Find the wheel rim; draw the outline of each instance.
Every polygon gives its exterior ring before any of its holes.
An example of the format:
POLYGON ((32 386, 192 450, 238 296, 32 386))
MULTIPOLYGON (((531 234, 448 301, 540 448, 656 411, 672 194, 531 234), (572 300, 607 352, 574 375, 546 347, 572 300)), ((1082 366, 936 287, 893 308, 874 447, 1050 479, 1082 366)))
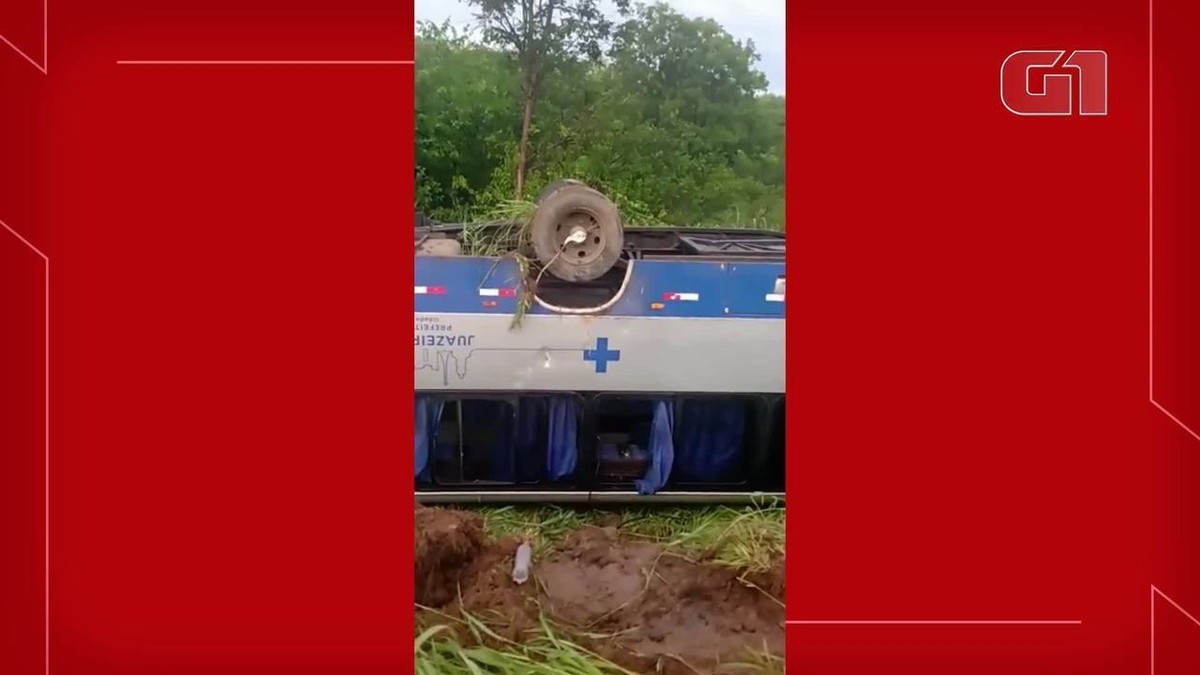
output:
POLYGON ((556 246, 560 252, 558 256, 565 264, 575 266, 588 264, 600 258, 605 249, 605 236, 595 214, 587 210, 574 210, 555 225, 554 238, 556 246), (581 231, 585 234, 582 242, 569 241, 572 235, 581 231))

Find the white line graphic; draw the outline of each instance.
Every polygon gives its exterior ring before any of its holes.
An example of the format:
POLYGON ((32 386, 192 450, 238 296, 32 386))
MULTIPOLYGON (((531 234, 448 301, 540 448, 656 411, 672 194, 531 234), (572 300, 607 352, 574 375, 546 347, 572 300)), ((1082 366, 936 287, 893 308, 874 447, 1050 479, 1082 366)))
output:
POLYGON ((276 66, 289 65, 309 66, 318 65, 335 65, 384 66, 413 65, 415 61, 409 60, 116 60, 117 65, 150 66, 172 66, 189 65, 212 66, 243 66, 266 65, 276 66))
POLYGON ((1150 647, 1151 675, 1155 675, 1156 664, 1155 653, 1156 597, 1160 597, 1165 600, 1188 619, 1200 627, 1200 621, 1155 586, 1151 584, 1150 603, 1150 647))
POLYGON ((25 52, 4 36, 0 34, 0 40, 9 46, 19 55, 45 75, 48 75, 48 0, 43 0, 43 24, 42 47, 42 59, 40 64, 25 52))
POLYGON ((1 219, 0 227, 8 231, 44 261, 44 282, 45 286, 44 315, 45 352, 44 361, 44 518, 44 558, 45 562, 44 581, 44 654, 46 675, 50 673, 50 262, 49 257, 1 219))
POLYGON ((1149 261, 1149 277, 1148 281, 1149 291, 1149 402, 1192 437, 1200 442, 1200 435, 1176 415, 1170 412, 1167 407, 1156 399, 1154 383, 1155 363, 1154 343, 1155 331, 1154 290, 1154 263, 1155 255, 1154 220, 1154 45, 1153 0, 1149 4, 1149 126, 1149 261))
POLYGON ((1082 625, 1082 620, 789 620, 784 623, 791 625, 830 626, 869 626, 873 625, 902 626, 989 626, 1010 625, 1014 626, 1029 625, 1048 625, 1073 626, 1082 625))

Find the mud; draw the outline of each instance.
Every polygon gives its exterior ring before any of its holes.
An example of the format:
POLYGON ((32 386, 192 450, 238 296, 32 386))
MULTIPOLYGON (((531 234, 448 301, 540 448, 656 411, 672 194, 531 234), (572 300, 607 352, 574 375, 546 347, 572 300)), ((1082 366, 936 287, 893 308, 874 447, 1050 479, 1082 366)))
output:
POLYGON ((625 538, 614 527, 589 527, 575 531, 551 551, 539 552, 530 581, 520 587, 511 581, 511 568, 518 541, 510 539, 487 543, 481 519, 473 513, 423 507, 417 511, 416 602, 452 615, 462 609, 489 622, 505 639, 518 640, 538 627, 541 613, 601 654, 634 672, 677 674, 718 674, 737 673, 729 664, 746 661, 748 649, 784 655, 784 577, 782 560, 770 573, 738 578, 738 572, 724 566, 691 560, 657 544, 625 538), (583 633, 610 637, 581 639, 583 633))
POLYGON ((418 509, 415 515, 415 599, 418 604, 434 607, 445 605, 455 597, 457 585, 471 564, 479 558, 485 546, 486 538, 481 520, 472 514, 440 509, 418 509))

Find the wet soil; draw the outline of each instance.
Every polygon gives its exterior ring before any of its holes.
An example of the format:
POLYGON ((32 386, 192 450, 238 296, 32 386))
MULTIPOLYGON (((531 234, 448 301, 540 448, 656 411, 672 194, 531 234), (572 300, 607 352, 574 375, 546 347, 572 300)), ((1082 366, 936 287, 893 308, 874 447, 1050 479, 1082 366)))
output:
MULTIPOLYGON (((657 544, 624 537, 614 527, 587 527, 573 532, 552 550, 539 553, 530 581, 520 586, 511 580, 512 560, 519 542, 511 538, 489 543, 476 513, 421 507, 416 514, 416 602, 454 616, 461 609, 489 622, 505 639, 518 641, 538 628, 541 613, 601 654, 635 672, 677 674, 724 674, 740 672, 729 664, 746 661, 748 650, 784 655, 784 576, 782 559, 772 572, 739 579, 738 572, 725 566, 691 560, 657 544), (579 633, 611 637, 582 639, 579 633)), ((435 614, 420 618, 437 622, 435 614)))

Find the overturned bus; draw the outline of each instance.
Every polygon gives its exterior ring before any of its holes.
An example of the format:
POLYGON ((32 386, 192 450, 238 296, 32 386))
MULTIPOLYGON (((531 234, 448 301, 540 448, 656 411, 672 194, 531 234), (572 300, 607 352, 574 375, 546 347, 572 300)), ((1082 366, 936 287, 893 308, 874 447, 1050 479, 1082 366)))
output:
POLYGON ((479 236, 479 228, 418 221, 415 233, 415 480, 418 500, 427 503, 481 501, 613 502, 618 501, 727 502, 784 497, 784 238, 781 233, 714 229, 624 228, 615 205, 598 192, 575 181, 560 181, 544 191, 521 239, 528 255, 476 256, 463 254, 468 238, 479 236))

